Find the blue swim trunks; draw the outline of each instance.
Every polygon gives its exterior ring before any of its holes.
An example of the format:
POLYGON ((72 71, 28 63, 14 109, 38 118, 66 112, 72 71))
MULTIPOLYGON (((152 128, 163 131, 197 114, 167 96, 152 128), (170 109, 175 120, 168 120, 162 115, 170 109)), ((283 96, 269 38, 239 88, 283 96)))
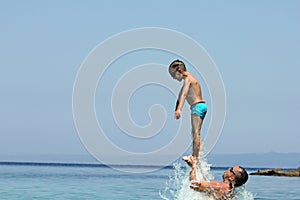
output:
POLYGON ((205 102, 198 102, 200 103, 193 104, 191 107, 191 114, 195 114, 199 116, 203 119, 205 118, 207 111, 207 104, 206 106, 205 102))

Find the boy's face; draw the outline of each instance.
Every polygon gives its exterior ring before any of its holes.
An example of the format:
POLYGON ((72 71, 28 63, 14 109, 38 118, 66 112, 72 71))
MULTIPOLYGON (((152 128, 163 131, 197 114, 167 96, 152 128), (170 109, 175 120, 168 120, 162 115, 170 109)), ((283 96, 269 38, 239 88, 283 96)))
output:
POLYGON ((181 80, 182 82, 183 76, 182 75, 178 70, 170 68, 169 71, 170 74, 173 79, 175 79, 180 82, 181 80))

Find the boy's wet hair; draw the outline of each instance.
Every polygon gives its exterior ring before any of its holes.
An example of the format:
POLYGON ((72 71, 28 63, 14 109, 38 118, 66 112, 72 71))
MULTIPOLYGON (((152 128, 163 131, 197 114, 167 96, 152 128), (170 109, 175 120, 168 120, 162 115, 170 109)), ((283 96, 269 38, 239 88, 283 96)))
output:
POLYGON ((183 61, 182 61, 178 59, 174 60, 169 66, 169 69, 175 69, 177 71, 179 68, 183 70, 184 71, 186 71, 186 67, 183 61))
POLYGON ((246 183, 248 179, 248 174, 244 167, 239 166, 240 170, 239 168, 238 173, 235 174, 236 178, 234 186, 237 187, 238 187, 246 183))

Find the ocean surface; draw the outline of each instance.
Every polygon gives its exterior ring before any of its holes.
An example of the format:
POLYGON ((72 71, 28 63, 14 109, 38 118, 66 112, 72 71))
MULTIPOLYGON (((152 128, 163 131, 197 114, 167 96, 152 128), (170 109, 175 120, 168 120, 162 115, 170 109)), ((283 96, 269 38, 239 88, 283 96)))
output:
MULTIPOLYGON (((78 199, 109 200, 181 200, 204 199, 209 199, 199 192, 195 192, 189 189, 188 173, 189 169, 180 163, 176 163, 172 166, 167 167, 147 173, 128 173, 116 170, 104 165, 96 164, 71 164, 49 163, 29 163, 7 162, 0 162, 0 200, 7 199, 13 200, 24 199, 36 199, 40 200, 53 199, 70 199, 74 200, 78 199)), ((238 199, 277 200, 300 200, 300 177, 279 177, 257 176, 250 176, 246 185, 238 190, 238 199)), ((228 168, 212 168, 207 165, 200 168, 208 179, 221 180, 222 173, 228 168)), ((122 166, 125 172, 127 167, 131 169, 150 168, 152 167, 134 166, 122 166)), ((258 169, 252 168, 246 168, 249 173, 258 169)))

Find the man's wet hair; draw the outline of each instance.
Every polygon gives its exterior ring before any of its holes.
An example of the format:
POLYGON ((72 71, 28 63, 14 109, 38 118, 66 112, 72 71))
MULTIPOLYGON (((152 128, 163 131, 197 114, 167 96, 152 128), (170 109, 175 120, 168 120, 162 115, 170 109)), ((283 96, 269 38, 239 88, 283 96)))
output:
POLYGON ((235 174, 236 179, 235 182, 234 186, 237 187, 238 187, 246 183, 248 179, 248 174, 244 167, 239 166, 240 170, 239 168, 238 173, 235 174))
POLYGON ((174 60, 169 66, 169 69, 175 69, 177 71, 179 68, 183 70, 184 71, 186 71, 186 67, 183 61, 182 61, 178 59, 174 60))

